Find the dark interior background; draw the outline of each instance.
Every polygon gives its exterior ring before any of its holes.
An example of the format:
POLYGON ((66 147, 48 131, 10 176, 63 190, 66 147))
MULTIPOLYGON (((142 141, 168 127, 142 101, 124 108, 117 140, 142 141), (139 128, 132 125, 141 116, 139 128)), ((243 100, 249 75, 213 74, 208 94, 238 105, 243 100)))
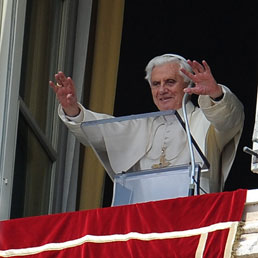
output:
MULTIPOLYGON (((255 117, 257 86, 257 29, 258 21, 255 9, 255 1, 239 1, 235 0, 219 1, 199 1, 143 0, 139 1, 127 0, 125 4, 125 9, 123 30, 115 107, 114 115, 118 116, 156 111, 155 107, 152 102, 149 86, 144 79, 145 74, 144 69, 149 60, 155 56, 166 53, 172 53, 181 55, 188 59, 200 61, 205 59, 211 67, 214 77, 218 82, 227 86, 237 95, 244 105, 246 118, 242 136, 235 161, 225 186, 225 192, 241 188, 249 189, 258 188, 258 175, 251 172, 250 168, 251 162, 251 157, 242 151, 244 146, 252 146, 252 136, 255 117)), ((106 182, 103 206, 109 206, 112 194, 112 184, 107 176, 106 182)), ((194 97, 194 102, 198 98, 194 97)))

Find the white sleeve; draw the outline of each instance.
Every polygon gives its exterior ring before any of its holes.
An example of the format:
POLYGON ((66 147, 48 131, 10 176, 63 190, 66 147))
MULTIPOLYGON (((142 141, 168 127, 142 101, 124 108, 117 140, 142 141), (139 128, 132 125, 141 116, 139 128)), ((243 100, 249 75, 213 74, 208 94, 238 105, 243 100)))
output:
POLYGON ((66 115, 62 107, 61 106, 60 104, 58 108, 58 113, 61 119, 66 122, 71 121, 75 123, 79 123, 83 122, 84 118, 84 114, 82 105, 79 102, 78 104, 80 111, 80 112, 77 116, 73 117, 66 115))

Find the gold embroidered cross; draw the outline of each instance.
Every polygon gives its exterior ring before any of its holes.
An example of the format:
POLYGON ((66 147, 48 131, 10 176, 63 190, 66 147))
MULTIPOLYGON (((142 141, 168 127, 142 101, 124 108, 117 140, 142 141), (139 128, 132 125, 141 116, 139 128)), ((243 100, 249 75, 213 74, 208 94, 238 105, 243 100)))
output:
POLYGON ((152 167, 154 169, 168 167, 171 163, 167 160, 165 156, 166 156, 165 152, 166 148, 164 147, 163 146, 162 151, 160 158, 160 162, 157 164, 153 164, 152 167))

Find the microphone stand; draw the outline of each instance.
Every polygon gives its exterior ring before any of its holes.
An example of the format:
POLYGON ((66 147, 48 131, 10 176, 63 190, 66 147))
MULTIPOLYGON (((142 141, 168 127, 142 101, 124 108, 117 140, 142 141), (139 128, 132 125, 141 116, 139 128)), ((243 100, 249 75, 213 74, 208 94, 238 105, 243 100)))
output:
POLYGON ((195 181, 194 183, 195 177, 195 158, 194 156, 193 145, 190 130, 190 129, 187 116, 186 105, 189 95, 188 93, 185 93, 182 102, 182 107, 185 124, 185 125, 189 147, 191 162, 190 180, 188 196, 192 196, 194 195, 195 185, 195 181))

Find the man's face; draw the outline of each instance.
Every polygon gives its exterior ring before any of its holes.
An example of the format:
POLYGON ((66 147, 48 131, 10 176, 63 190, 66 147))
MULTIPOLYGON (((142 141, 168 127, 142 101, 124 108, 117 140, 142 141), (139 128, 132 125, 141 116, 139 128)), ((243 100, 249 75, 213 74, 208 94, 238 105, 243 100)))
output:
POLYGON ((176 63, 166 63, 159 66, 154 67, 151 74, 151 89, 153 100, 156 105, 160 111, 167 110, 171 110, 169 109, 176 110, 182 108, 182 101, 184 94, 183 90, 187 85, 182 76, 179 72, 180 66, 176 63))

